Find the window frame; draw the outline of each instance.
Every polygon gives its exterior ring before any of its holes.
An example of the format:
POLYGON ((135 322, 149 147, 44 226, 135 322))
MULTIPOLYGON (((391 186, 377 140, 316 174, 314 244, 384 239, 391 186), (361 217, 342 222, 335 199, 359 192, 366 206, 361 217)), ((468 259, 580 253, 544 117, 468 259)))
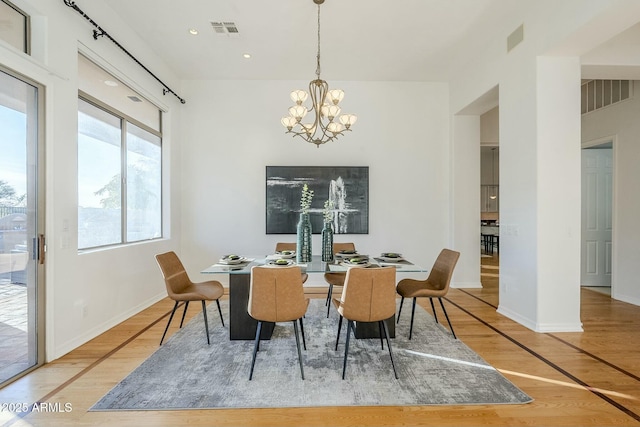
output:
POLYGON ((31 56, 31 16, 24 11, 8 0, 0 0, 3 3, 24 17, 24 32, 23 36, 24 48, 20 50, 27 55, 31 56))
POLYGON ((120 242, 102 245, 86 247, 78 247, 78 252, 84 252, 108 248, 117 247, 151 241, 159 240, 164 238, 164 204, 163 200, 164 194, 164 152, 163 148, 162 121, 163 117, 162 110, 156 106, 158 109, 159 119, 158 124, 160 130, 156 130, 149 126, 137 120, 131 116, 109 105, 81 90, 78 90, 78 99, 87 103, 119 119, 121 124, 120 131, 120 170, 122 187, 120 196, 121 200, 120 213, 121 221, 120 242), (128 227, 127 218, 127 190, 128 186, 127 167, 127 154, 128 146, 127 142, 128 128, 129 123, 159 138, 160 158, 160 174, 159 178, 160 190, 160 236, 149 238, 129 241, 127 238, 128 227))

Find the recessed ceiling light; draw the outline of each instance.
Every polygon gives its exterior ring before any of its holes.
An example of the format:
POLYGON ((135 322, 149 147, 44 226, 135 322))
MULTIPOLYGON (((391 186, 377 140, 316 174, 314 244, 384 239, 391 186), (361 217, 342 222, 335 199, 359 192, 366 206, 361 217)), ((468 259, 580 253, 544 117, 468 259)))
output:
POLYGON ((118 85, 119 84, 115 81, 111 80, 106 80, 105 79, 104 84, 111 87, 117 87, 118 85))
POLYGON ((247 53, 244 53, 243 56, 243 58, 248 59, 252 58, 251 57, 251 54, 247 53))
POLYGON ((197 35, 199 33, 197 29, 193 28, 191 28, 190 30, 189 28, 189 33, 193 35, 197 35))

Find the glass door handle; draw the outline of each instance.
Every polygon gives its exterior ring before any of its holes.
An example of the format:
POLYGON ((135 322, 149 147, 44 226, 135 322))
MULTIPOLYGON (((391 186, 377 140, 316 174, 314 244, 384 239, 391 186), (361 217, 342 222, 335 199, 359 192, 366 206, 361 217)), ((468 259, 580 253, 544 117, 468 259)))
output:
POLYGON ((45 257, 46 247, 44 234, 39 234, 38 237, 38 258, 39 264, 43 265, 45 261, 45 257))

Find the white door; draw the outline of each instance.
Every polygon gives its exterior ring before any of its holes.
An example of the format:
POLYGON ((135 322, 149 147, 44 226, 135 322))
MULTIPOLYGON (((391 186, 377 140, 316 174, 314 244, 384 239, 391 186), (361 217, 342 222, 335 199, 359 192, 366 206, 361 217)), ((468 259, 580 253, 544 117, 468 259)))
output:
POLYGON ((582 239, 581 262, 581 285, 586 286, 611 286, 612 234, 612 225, 613 209, 612 204, 613 182, 613 157, 611 148, 594 148, 582 149, 582 239))

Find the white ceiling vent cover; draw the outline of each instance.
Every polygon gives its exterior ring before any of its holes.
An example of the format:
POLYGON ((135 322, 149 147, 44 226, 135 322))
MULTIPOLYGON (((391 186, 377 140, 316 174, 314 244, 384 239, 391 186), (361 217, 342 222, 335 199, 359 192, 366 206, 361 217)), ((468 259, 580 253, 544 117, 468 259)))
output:
POLYGON ((225 36, 235 38, 239 37, 239 31, 237 26, 235 22, 227 21, 210 21, 211 25, 215 33, 220 36, 225 36))

